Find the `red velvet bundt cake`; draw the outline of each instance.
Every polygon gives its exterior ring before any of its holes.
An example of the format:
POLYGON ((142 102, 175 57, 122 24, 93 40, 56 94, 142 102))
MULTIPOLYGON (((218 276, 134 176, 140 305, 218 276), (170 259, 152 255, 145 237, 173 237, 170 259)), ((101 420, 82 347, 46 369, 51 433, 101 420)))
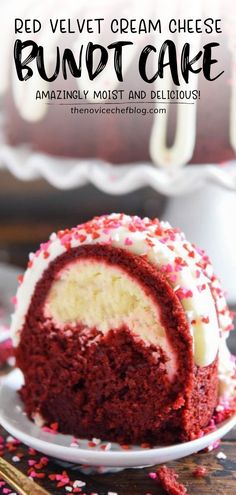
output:
POLYGON ((198 434, 211 418, 218 399, 219 381, 223 387, 220 392, 226 395, 233 386, 233 366, 224 341, 233 324, 222 290, 205 253, 189 243, 178 229, 172 229, 168 223, 119 214, 95 218, 70 230, 59 231, 34 254, 30 255, 29 265, 17 293, 17 304, 12 324, 17 364, 24 374, 25 383, 20 393, 29 417, 46 424, 57 422, 61 432, 87 438, 95 437, 118 442, 150 442, 186 440, 198 434))

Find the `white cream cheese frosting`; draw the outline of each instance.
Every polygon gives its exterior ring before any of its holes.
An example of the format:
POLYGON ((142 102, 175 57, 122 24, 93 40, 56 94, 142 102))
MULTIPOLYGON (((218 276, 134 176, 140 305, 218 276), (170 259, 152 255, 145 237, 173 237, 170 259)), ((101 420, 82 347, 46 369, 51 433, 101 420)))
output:
MULTIPOLYGON (((193 350, 195 363, 199 366, 206 366, 212 363, 216 357, 219 350, 221 340, 226 337, 227 333, 232 328, 232 320, 219 282, 213 273, 211 264, 205 253, 186 241, 184 234, 177 229, 172 229, 168 223, 146 218, 142 219, 121 214, 114 214, 100 217, 71 229, 52 234, 49 241, 41 245, 39 250, 34 254, 30 255, 29 267, 26 271, 22 282, 18 289, 16 309, 12 319, 12 333, 16 347, 20 340, 20 335, 36 284, 51 262, 70 248, 86 244, 107 244, 127 250, 138 255, 145 255, 147 260, 165 275, 180 301, 185 311, 191 333, 193 337, 193 350)), ((145 304, 144 299, 140 307, 145 304)), ((142 297, 140 293, 139 303, 142 297)))

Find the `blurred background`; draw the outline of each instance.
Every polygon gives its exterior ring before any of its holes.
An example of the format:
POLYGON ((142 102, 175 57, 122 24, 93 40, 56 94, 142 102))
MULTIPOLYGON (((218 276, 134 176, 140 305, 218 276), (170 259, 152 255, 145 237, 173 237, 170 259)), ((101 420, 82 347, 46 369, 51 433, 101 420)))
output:
POLYGON ((165 198, 150 188, 146 187, 132 193, 120 196, 105 194, 91 185, 66 191, 58 190, 43 180, 39 180, 27 182, 19 181, 8 172, 1 170, 0 175, 0 260, 24 267, 27 261, 29 252, 34 251, 39 243, 48 238, 50 233, 66 227, 71 227, 89 219, 94 216, 119 211, 131 214, 158 216, 164 211, 165 203, 165 198))

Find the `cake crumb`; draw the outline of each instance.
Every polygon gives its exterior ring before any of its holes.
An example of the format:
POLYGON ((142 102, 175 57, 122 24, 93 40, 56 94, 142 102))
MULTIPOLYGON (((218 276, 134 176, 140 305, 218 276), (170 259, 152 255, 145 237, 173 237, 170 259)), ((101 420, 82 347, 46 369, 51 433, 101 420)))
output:
POLYGON ((192 473, 194 477, 205 477, 207 473, 207 469, 203 466, 198 466, 198 467, 194 469, 193 473, 192 473))
POLYGON ((153 476, 153 473, 150 473, 152 479, 156 479, 157 482, 160 483, 164 490, 170 495, 187 495, 187 490, 185 486, 177 481, 179 477, 175 470, 164 465, 158 469, 157 469, 156 473, 156 477, 153 476))

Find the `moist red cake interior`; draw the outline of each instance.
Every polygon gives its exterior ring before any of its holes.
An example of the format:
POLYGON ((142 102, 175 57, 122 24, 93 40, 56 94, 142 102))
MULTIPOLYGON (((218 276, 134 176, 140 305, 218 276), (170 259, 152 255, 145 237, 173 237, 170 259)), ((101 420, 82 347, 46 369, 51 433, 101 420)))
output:
POLYGON ((187 439, 198 433, 200 428, 208 423, 217 400, 217 360, 212 365, 199 369, 193 362, 192 341, 184 311, 177 297, 163 275, 148 263, 145 258, 130 253, 121 249, 102 245, 85 245, 67 251, 50 264, 37 285, 25 321, 19 346, 16 350, 17 364, 24 373, 25 385, 20 392, 30 418, 38 411, 48 423, 58 422, 60 431, 80 437, 95 437, 122 442, 168 442, 187 439), (129 328, 111 329, 105 336, 94 327, 88 332, 79 324, 75 327, 68 325, 61 330, 51 319, 45 317, 43 309, 48 292, 59 271, 69 263, 78 259, 102 261, 110 265, 117 265, 141 285, 147 295, 156 300, 161 311, 160 320, 177 355, 177 373, 173 382, 170 382, 166 369, 166 357, 158 345, 147 345, 140 339, 134 338, 129 328))

